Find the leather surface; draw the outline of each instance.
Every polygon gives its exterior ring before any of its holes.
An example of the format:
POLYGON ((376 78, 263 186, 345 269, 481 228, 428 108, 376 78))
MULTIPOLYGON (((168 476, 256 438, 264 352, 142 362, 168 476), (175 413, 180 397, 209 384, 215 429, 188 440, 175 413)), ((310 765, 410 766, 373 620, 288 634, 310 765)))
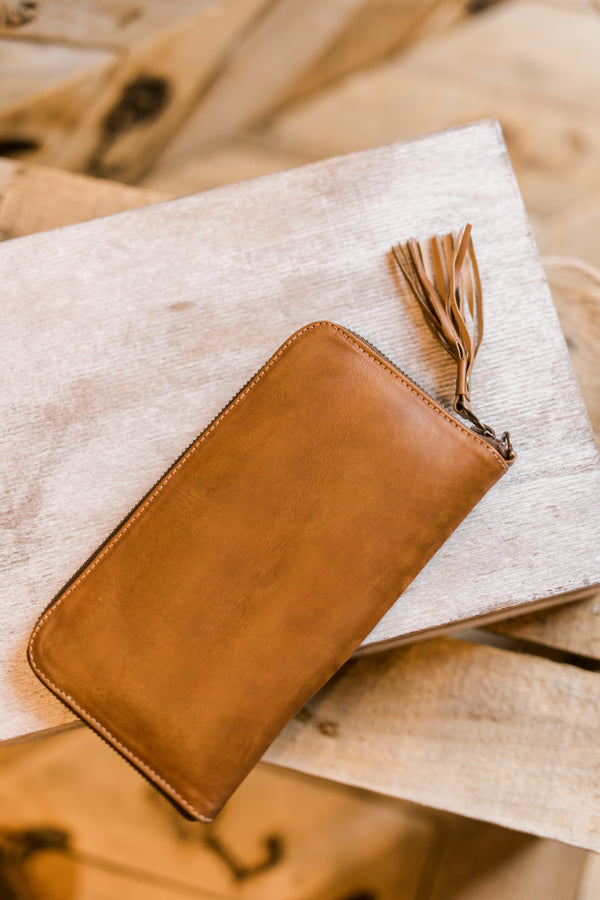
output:
POLYGON ((180 459, 40 619, 29 644, 29 661, 40 679, 127 758, 190 817, 207 821, 215 815, 285 724, 340 667, 465 516, 508 467, 497 451, 442 410, 363 342, 339 326, 324 321, 306 326, 290 338, 180 459))

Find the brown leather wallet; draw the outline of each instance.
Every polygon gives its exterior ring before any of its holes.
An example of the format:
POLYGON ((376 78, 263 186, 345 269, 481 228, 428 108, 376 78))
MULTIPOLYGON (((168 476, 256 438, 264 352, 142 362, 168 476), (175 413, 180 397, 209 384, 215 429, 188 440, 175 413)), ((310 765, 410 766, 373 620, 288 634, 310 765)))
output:
MULTIPOLYGON (((506 471, 513 457, 506 440, 459 422, 366 341, 340 325, 324 321, 308 324, 292 335, 166 473, 40 617, 29 644, 29 661, 40 680, 138 769, 189 818, 210 821, 288 721, 340 667, 475 504, 506 471)), ((456 262, 460 239, 452 242, 449 260, 456 262)), ((408 262, 413 278, 419 268, 408 262)))

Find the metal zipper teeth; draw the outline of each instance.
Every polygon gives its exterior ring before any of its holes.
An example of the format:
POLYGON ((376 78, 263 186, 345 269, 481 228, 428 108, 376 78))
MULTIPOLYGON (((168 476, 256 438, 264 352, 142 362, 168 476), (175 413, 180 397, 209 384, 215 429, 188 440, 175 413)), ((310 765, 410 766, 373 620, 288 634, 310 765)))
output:
MULTIPOLYGON (((345 329, 351 334, 360 340, 417 389, 424 395, 437 407, 443 410, 446 414, 451 415, 448 411, 441 407, 437 400, 385 354, 371 342, 358 333, 350 329, 345 329)), ((472 434, 482 439, 498 453, 504 461, 508 461, 506 446, 499 438, 478 432, 474 429, 469 428, 460 421, 451 416, 452 420, 460 427, 465 429, 468 433, 472 434)))

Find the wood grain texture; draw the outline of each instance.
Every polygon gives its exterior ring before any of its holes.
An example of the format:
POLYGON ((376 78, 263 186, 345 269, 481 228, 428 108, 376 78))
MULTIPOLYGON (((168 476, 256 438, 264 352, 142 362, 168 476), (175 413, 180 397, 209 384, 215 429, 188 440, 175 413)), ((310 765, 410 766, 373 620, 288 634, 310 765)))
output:
MULTIPOLYGON (((520 0, 516 3, 503 4, 433 38, 371 70, 354 74, 317 97, 300 104, 276 119, 270 131, 287 145, 315 154, 349 152, 378 142, 412 136, 422 128, 456 123, 460 117, 474 115, 472 108, 485 102, 501 116, 506 108, 560 112, 565 117, 562 128, 579 123, 597 128, 597 120, 591 114, 598 112, 600 75, 596 61, 600 16, 591 10, 546 9, 542 3, 520 0), (435 75, 438 80, 438 98, 429 87, 435 75), (573 65, 572 47, 578 46, 578 66, 573 65), (362 115, 359 128, 352 115, 362 115), (422 104, 429 93, 430 109, 422 104), (395 97, 398 105, 395 109, 391 99, 395 97)), ((553 147, 546 147, 546 165, 562 163, 566 171, 576 163, 591 177, 594 168, 574 129, 569 147, 568 134, 553 147)), ((533 171, 542 154, 529 162, 533 171)))
POLYGON ((59 0, 41 4, 35 16, 18 28, 6 28, 0 35, 0 77, 6 86, 0 104, 0 143, 7 154, 76 171, 131 180, 139 176, 194 105, 198 95, 247 26, 260 13, 267 0, 190 0, 170 5, 161 0, 142 0, 138 3, 125 4, 94 2, 85 5, 85 12, 59 0))
MULTIPOLYGON (((69 855, 50 851, 38 853, 20 865, 13 863, 13 877, 19 879, 16 892, 6 896, 13 900, 32 898, 36 900, 114 900, 119 897, 128 900, 179 900, 190 893, 177 884, 166 887, 151 876, 144 877, 146 873, 127 870, 119 872, 119 867, 112 867, 109 861, 100 860, 97 865, 89 865, 75 860, 69 855)), ((220 895, 194 887, 192 896, 200 900, 229 900, 220 895)))
POLYGON ((409 45, 425 35, 440 31, 464 14, 465 0, 332 0, 325 4, 317 0, 277 0, 262 16, 233 50, 218 76, 159 160, 158 165, 161 172, 177 170, 177 159, 210 151, 214 139, 222 139, 262 123, 286 106, 297 102, 299 96, 313 92, 324 84, 409 45))
POLYGON ((559 8, 574 12, 595 13, 598 11, 598 3, 594 0, 535 0, 536 3, 547 8, 554 9, 559 8))
POLYGON ((599 270, 600 268, 600 190, 589 190, 572 200, 564 209, 560 218, 556 216, 553 220, 552 227, 548 229, 548 234, 545 246, 545 252, 549 254, 565 255, 576 258, 582 258, 599 270))
POLYGON ((288 97, 294 86, 333 42, 355 10, 363 5, 364 0, 330 0, 325 4, 320 0, 277 0, 237 46, 217 79, 195 109, 186 126, 182 140, 187 143, 201 144, 221 138, 255 121, 288 97))
POLYGON ((136 183, 142 187, 161 190, 175 196, 185 195, 234 182, 262 176, 313 161, 311 157, 291 151, 253 136, 231 137, 199 152, 195 148, 193 138, 184 126, 181 141, 177 139, 170 144, 147 173, 136 183))
MULTIPOLYGON (((176 26, 179 20, 194 16, 200 8, 208 6, 206 0, 178 0, 176 6, 169 0, 86 0, 85 4, 75 4, 68 0, 44 0, 35 4, 31 14, 18 25, 0 26, 0 37, 38 42, 68 45, 91 45, 102 46, 117 50, 128 50, 131 44, 176 26)), ((4 0, 5 4, 17 5, 18 0, 4 0)))
POLYGON ((600 37, 600 17, 590 4, 573 4, 569 10, 521 0, 487 10, 379 65, 355 74, 278 116, 265 135, 270 141, 316 158, 353 151, 491 115, 499 118, 537 240, 543 252, 566 253, 585 258, 590 247, 590 262, 598 262, 597 196, 600 191, 598 105, 598 79, 597 48, 600 37), (569 249, 560 245, 567 227, 571 235, 569 249), (577 47, 577 63, 572 61, 577 47))
POLYGON ((597 441, 600 446, 600 359, 598 351, 600 344, 600 270, 581 260, 562 257, 547 257, 543 259, 562 329, 597 441))
POLYGON ((599 510, 589 499, 598 495, 599 467, 593 437, 502 142, 496 124, 488 122, 307 167, 70 228, 8 242, 0 247, 0 264, 5 272, 4 399, 2 449, 6 529, 2 559, 3 603, 11 629, 3 633, 1 653, 6 679, 2 713, 3 738, 56 726, 70 718, 29 673, 23 653, 27 637, 41 609, 178 454, 288 335, 308 321, 327 317, 365 334, 446 404, 452 393, 453 373, 397 281, 388 258, 390 244, 413 233, 423 235, 472 221, 486 298, 488 331, 474 378, 475 406, 497 427, 511 426, 520 461, 481 503, 368 638, 367 645, 501 610, 509 614, 524 604, 600 581, 598 554, 599 510), (554 409, 557 394, 565 401, 560 411, 554 409))
POLYGON ((20 154, 31 160, 55 161, 69 141, 78 121, 88 110, 113 74, 116 64, 116 54, 103 48, 38 45, 22 41, 0 40, 0 147, 1 155, 20 154))
MULTIPOLYGON (((16 835, 25 828, 58 827, 66 834, 73 852, 62 855, 83 867, 78 873, 84 885, 96 883, 91 868, 112 870, 115 877, 113 897, 129 897, 124 878, 128 872, 132 887, 145 881, 183 895, 260 900, 337 900, 368 889, 381 900, 420 900, 418 891, 422 872, 430 856, 433 834, 437 829, 433 815, 416 807, 269 766, 258 766, 212 824, 189 823, 111 750, 86 728, 35 743, 37 750, 0 767, 0 809, 4 829, 16 835), (265 869, 253 872, 262 863, 265 869)), ((45 861, 47 874, 51 874, 49 854, 38 854, 40 869, 45 861)), ((36 890, 28 896, 44 897, 37 872, 36 890)), ((76 874, 63 867, 63 878, 76 874)))
MULTIPOLYGON (((575 371, 598 443, 600 444, 600 309, 600 272, 584 262, 572 258, 554 257, 544 259, 545 268, 575 371)), ((600 659, 600 592, 589 599, 563 607, 523 616, 497 623, 492 629, 497 632, 578 654, 596 660, 600 659)))
POLYGON ((464 17, 469 6, 468 0, 375 0, 366 0, 349 17, 343 28, 333 42, 294 88, 294 99, 303 94, 312 93, 328 83, 392 54, 406 49, 422 39, 427 39, 464 17))
MULTIPOLYGON (((64 47, 51 44, 38 46, 25 41, 14 40, 1 43, 2 51, 1 59, 2 89, 0 96, 0 115, 2 119, 21 105, 25 101, 34 101, 42 95, 48 99, 48 95, 68 84, 76 84, 82 81, 94 70, 105 69, 114 61, 114 54, 104 48, 74 47, 64 47)), ((70 115, 77 115, 81 110, 77 108, 70 110, 70 115)), ((71 100, 75 104, 75 96, 71 100)))
POLYGON ((86 176, 76 175, 49 168, 0 159, 0 239, 4 240, 81 222, 160 201, 166 197, 160 192, 129 187, 86 176))
POLYGON ((436 861, 431 893, 426 895, 429 900, 525 900, 580 900, 578 886, 582 873, 593 855, 561 843, 529 837, 518 832, 463 818, 453 818, 436 861))
POLYGON ((260 13, 267 0, 205 0, 197 4, 193 14, 178 15, 174 22, 132 45, 122 57, 114 74, 87 113, 81 117, 68 145, 54 163, 61 167, 125 181, 133 181, 143 173, 193 107, 199 95, 222 63, 223 58, 245 29, 260 13), (148 114, 136 115, 147 106, 148 114), (136 91, 142 98, 136 100, 136 91))
POLYGON ((585 900, 592 900, 591 886, 597 884, 592 855, 572 846, 448 814, 268 765, 259 765, 211 826, 186 822, 87 728, 21 746, 22 758, 6 757, 7 747, 0 749, 0 879, 4 873, 2 848, 12 849, 13 874, 29 882, 22 900, 112 900, 116 898, 160 900, 188 895, 225 900, 375 900, 580 900, 577 887, 583 871, 587 886, 585 900), (24 832, 42 835, 49 828, 59 829, 67 840, 64 852, 40 849, 24 858, 24 832), (274 841, 279 852, 270 855, 267 841, 274 841))
POLYGON ((577 895, 577 900, 595 900, 600 894, 600 856, 596 854, 588 854, 580 882, 577 895))
POLYGON ((597 789, 600 767, 598 755, 600 686, 598 675, 541 659, 441 638, 353 660, 306 706, 301 719, 290 722, 264 756, 267 761, 381 792, 595 850, 600 850, 600 819, 597 789))
POLYGON ((576 654, 596 661, 600 659, 600 592, 587 599, 534 613, 527 614, 498 622, 487 627, 493 632, 532 642, 536 644, 576 654))

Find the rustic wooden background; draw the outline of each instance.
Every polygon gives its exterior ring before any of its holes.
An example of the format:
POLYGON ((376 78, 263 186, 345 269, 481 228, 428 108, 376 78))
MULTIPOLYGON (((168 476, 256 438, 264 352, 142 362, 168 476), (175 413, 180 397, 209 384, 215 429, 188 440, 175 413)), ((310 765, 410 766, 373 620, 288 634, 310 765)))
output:
POLYGON ((600 132, 598 124, 600 109, 600 9, 597 0, 331 0, 167 0, 87 0, 76 5, 64 0, 0 0, 0 154, 149 187, 172 195, 187 193, 488 116, 500 118, 541 253, 574 256, 600 266, 600 132))
MULTIPOLYGON (((0 153, 27 164, 32 162, 144 186, 119 198, 122 209, 170 194, 183 194, 487 116, 499 117, 538 243, 542 252, 593 423, 600 428, 600 368, 597 361, 600 269, 600 12, 592 0, 281 0, 87 0, 76 5, 62 0, 0 0, 0 153)), ((80 730, 3 748, 0 753, 0 898, 114 898, 239 897, 284 900, 489 900, 593 900, 600 896, 599 857, 578 848, 261 765, 213 826, 187 825, 91 733, 80 730)), ((590 705, 596 676, 575 667, 598 667, 598 599, 571 609, 501 627, 498 640, 524 639, 549 647, 549 657, 514 666, 515 689, 528 679, 562 686, 590 705), (566 673, 552 682, 558 662, 566 673)), ((19 164, 0 168, 0 228, 5 239, 61 224, 115 211, 113 192, 19 164)), ((474 703, 445 752, 460 753, 472 738, 468 721, 502 699, 473 684, 474 703)), ((571 736, 557 736, 557 754, 593 754, 591 737, 573 723, 571 736)), ((517 656, 504 645, 503 653, 489 656, 488 676, 517 656)), ((414 649, 413 670, 431 652, 426 644, 414 649)), ((489 748, 490 765, 499 765, 507 749, 489 748)), ((467 644, 461 678, 468 679, 467 644)))

